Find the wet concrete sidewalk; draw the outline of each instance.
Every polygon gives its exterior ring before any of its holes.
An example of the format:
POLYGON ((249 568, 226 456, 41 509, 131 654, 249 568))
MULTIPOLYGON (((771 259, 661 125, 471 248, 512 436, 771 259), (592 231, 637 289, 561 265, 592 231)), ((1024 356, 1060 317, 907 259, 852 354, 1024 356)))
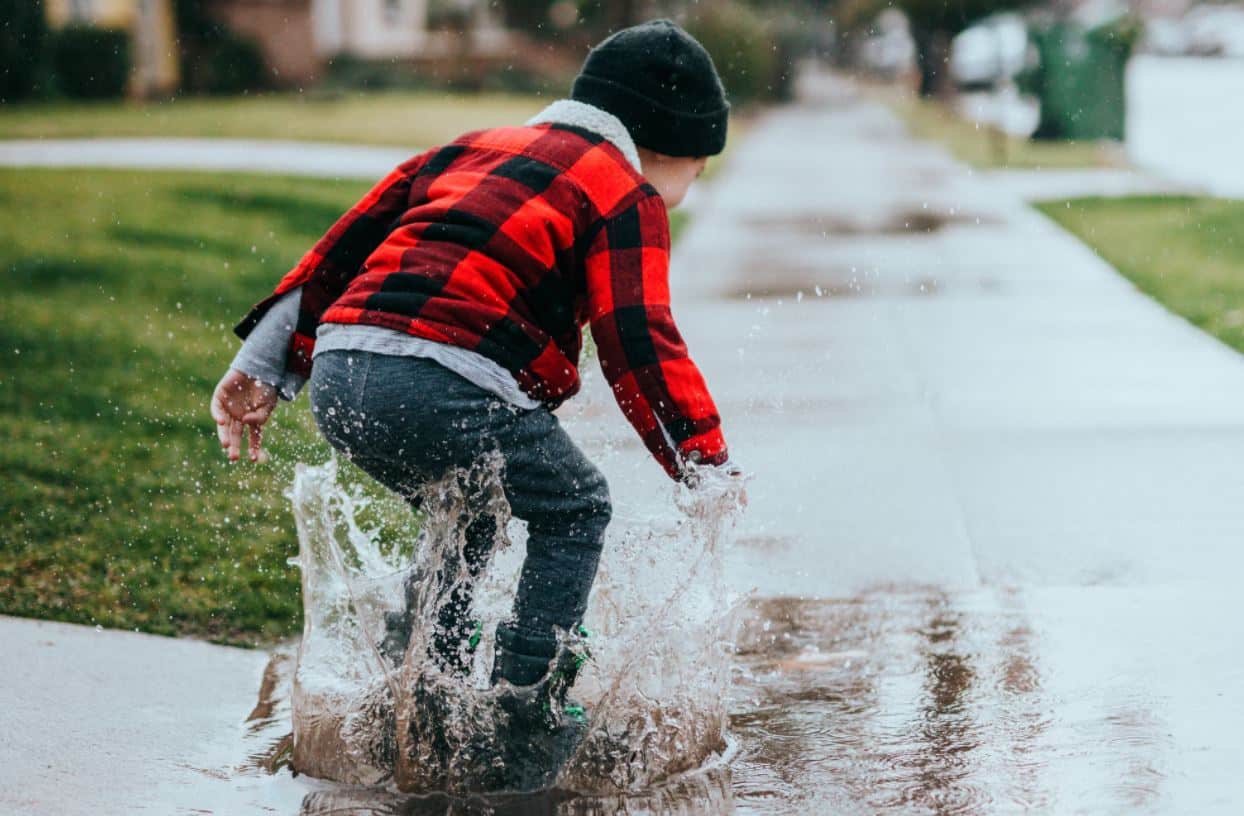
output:
POLYGON ((305 791, 258 775, 230 780, 227 775, 243 758, 243 737, 260 719, 245 722, 254 711, 268 655, 262 652, 220 647, 201 642, 0 616, 0 642, 4 651, 0 682, 4 736, 0 743, 0 813, 63 816, 144 813, 199 813, 296 812, 305 791))
MULTIPOLYGON (((750 672, 738 685, 736 726, 745 743, 733 782, 741 812, 885 811, 1238 812, 1244 800, 1233 780, 1244 713, 1238 691, 1244 660, 1235 649, 1244 632, 1234 599, 1244 556, 1244 359, 1148 300, 1081 244, 1009 193, 954 162, 939 147, 910 140, 892 114, 831 79, 810 84, 803 105, 771 114, 752 131, 700 207, 674 258, 675 312, 721 406, 733 454, 755 473, 747 522, 728 569, 739 589, 755 589, 757 620, 742 644, 750 672)), ((576 426, 600 450, 621 450, 606 464, 622 515, 640 512, 665 486, 616 422, 576 426)), ((598 380, 585 418, 611 410, 598 380)))

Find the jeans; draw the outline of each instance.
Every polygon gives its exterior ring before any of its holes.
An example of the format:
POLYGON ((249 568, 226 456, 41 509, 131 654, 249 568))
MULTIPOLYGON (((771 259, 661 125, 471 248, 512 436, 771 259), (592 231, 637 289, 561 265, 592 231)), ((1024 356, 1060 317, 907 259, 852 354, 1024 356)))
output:
MULTIPOLYGON (((536 665, 545 666, 555 643, 553 627, 569 630, 582 620, 598 565, 605 531, 612 513, 607 481, 568 436, 548 409, 518 409, 431 360, 358 351, 327 351, 315 357, 310 384, 310 402, 318 427, 332 445, 367 473, 417 506, 419 488, 454 468, 471 468, 491 452, 501 455, 501 486, 513 514, 527 523, 529 536, 511 621, 497 638, 533 655, 536 665)), ((471 629, 466 619, 472 588, 468 581, 441 609, 437 628, 442 656, 457 652, 471 629)), ((465 558, 472 581, 479 576, 491 555, 497 530, 495 519, 482 514, 466 530, 465 558)), ((518 685, 530 676, 505 677, 518 685)))

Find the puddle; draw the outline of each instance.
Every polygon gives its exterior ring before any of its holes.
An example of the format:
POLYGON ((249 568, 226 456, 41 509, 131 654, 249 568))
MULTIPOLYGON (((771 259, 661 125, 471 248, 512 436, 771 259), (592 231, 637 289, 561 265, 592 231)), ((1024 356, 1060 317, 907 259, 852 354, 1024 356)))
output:
POLYGON ((1161 801, 1168 727, 1153 702, 1072 726, 1066 708, 1061 723, 1053 714, 1059 701, 1047 686, 1049 668, 1041 664, 1041 643, 1019 595, 1002 592, 953 597, 931 590, 881 592, 843 601, 762 600, 755 605, 738 645, 743 674, 733 690, 731 725, 742 749, 732 767, 736 810, 751 813, 827 812, 972 814, 1016 811, 1134 812, 1161 801), (1089 751, 1094 764, 1122 771, 1121 780, 1105 784, 1094 774, 1075 771, 1089 751))
MULTIPOLYGON (((732 747, 721 761, 632 790, 605 794, 561 789, 533 795, 410 795, 389 785, 369 788, 319 784, 302 799, 303 816, 474 813, 505 814, 703 814, 876 813, 983 814, 1002 812, 1169 812, 1171 728, 1161 700, 1127 685, 1103 685, 1096 695, 1066 695, 1069 687, 1048 664, 1040 623, 1045 613, 1029 609, 1024 593, 990 589, 956 596, 924 588, 891 588, 840 600, 760 599, 745 605, 726 696, 732 747)), ((263 687, 272 715, 289 710, 288 656, 263 687)))
POLYGON ((949 227, 989 225, 999 223, 995 217, 971 213, 945 212, 922 208, 897 211, 881 218, 867 219, 849 216, 842 213, 807 213, 772 216, 755 216, 744 221, 746 227, 763 232, 794 233, 801 235, 826 238, 841 237, 893 236, 932 234, 949 227))
MULTIPOLYGON (((379 546, 380 537, 356 524, 359 499, 340 490, 332 466, 302 469, 295 493, 308 598, 308 636, 272 658, 245 726, 248 761, 227 774, 229 785, 260 777, 300 785, 301 814, 596 814, 685 813, 985 814, 999 812, 1171 812, 1180 775, 1173 767, 1198 761, 1196 749, 1176 750, 1168 700, 1154 691, 1151 667, 1125 669, 1095 658, 1103 643, 1080 631, 1100 614, 1125 622, 1154 604, 1097 589, 949 592, 923 587, 890 587, 837 599, 762 598, 741 602, 726 591, 724 545, 734 538, 721 523, 729 519, 724 494, 706 504, 682 503, 679 519, 622 521, 591 606, 594 660, 575 691, 593 714, 593 733, 547 791, 525 795, 484 793, 450 764, 472 765, 472 750, 488 747, 490 690, 483 674, 448 689, 418 649, 397 670, 377 664, 371 605, 382 609, 405 560, 379 546), (486 739, 432 752, 420 749, 421 724, 433 718, 486 739), (422 684, 450 700, 429 708, 416 693, 422 684)), ((494 559, 475 606, 486 621, 499 618, 522 553, 522 531, 510 525, 510 542, 494 559)), ((751 552, 783 550, 783 541, 754 535, 736 543, 751 552)), ((454 543, 450 535, 432 507, 424 534, 454 543)), ((425 537, 420 550, 444 564, 445 553, 425 537)))
POLYGON ((875 275, 864 270, 836 268, 813 264, 795 264, 768 259, 764 262, 741 267, 758 271, 751 278, 737 282, 726 294, 729 299, 738 300, 764 299, 801 301, 806 298, 843 299, 878 295, 882 289, 875 275))
POLYGON ((244 771, 274 774, 289 767, 292 756, 293 740, 291 729, 291 691, 295 661, 296 647, 288 647, 274 652, 263 673, 257 703, 245 720, 247 755, 242 767, 244 771))
POLYGON ((870 297, 925 298, 954 293, 996 295, 1003 291, 1003 285, 996 277, 985 277, 975 280, 956 281, 953 287, 942 279, 927 275, 899 278, 883 277, 878 270, 866 267, 837 267, 832 265, 809 263, 793 263, 766 258, 749 264, 741 264, 739 268, 751 270, 748 278, 737 282, 724 294, 730 300, 771 300, 800 302, 820 299, 841 300, 870 297))
POLYGON ((805 265, 770 261, 745 268, 762 270, 763 280, 754 278, 739 282, 725 294, 731 300, 773 300, 801 302, 807 299, 848 299, 866 297, 927 297, 942 294, 945 286, 938 279, 926 276, 896 281, 883 280, 876 271, 856 268, 844 269, 811 264, 805 265))
POLYGON ((354 789, 315 791, 303 800, 298 816, 442 816, 446 814, 487 814, 491 816, 621 816, 645 814, 712 814, 716 816, 733 811, 733 796, 729 768, 719 768, 698 773, 666 784, 653 791, 622 797, 589 797, 567 792, 552 792, 530 795, 454 798, 443 795, 413 796, 384 791, 354 789))

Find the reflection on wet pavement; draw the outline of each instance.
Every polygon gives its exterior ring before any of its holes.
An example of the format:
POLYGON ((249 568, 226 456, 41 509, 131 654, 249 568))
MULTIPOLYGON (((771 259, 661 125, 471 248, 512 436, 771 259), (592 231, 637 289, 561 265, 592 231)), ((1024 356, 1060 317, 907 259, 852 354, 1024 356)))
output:
POLYGON ((243 767, 247 771, 274 773, 288 767, 292 754, 293 736, 290 732, 290 692, 295 664, 293 649, 275 651, 264 670, 256 705, 246 719, 246 741, 249 747, 243 767))
POLYGON ((436 795, 423 797, 355 789, 318 791, 308 795, 303 803, 300 816, 429 816, 445 814, 487 814, 491 816, 612 816, 623 814, 720 814, 733 812, 729 769, 720 768, 708 772, 692 775, 652 792, 628 797, 577 797, 572 794, 554 793, 484 797, 462 800, 436 795))
POLYGON ((1151 803, 1161 793, 1161 720, 1156 712, 1131 709, 1083 730, 1079 739, 1061 745, 1048 731, 1058 703, 1044 688, 1037 641, 1018 596, 1004 592, 955 597, 931 591, 875 594, 839 601, 762 600, 739 646, 746 677, 740 682, 732 722, 743 751, 733 766, 736 810, 749 813, 832 812, 961 814, 1082 807, 1093 812, 1131 810, 1151 803), (1086 755, 1119 771, 1120 783, 1095 790, 1057 776, 1067 770, 1067 759, 1086 755), (1063 797, 1062 792, 1096 797, 1092 800, 1063 797))
POLYGON ((778 216, 752 216, 746 219, 746 226, 771 234, 794 233, 798 235, 824 238, 860 236, 896 236, 930 234, 951 226, 996 225, 997 219, 991 215, 961 212, 950 210, 943 212, 917 207, 899 210, 871 220, 845 216, 840 212, 793 214, 778 216))
MULTIPOLYGON (((657 789, 626 797, 580 797, 568 792, 464 800, 324 785, 305 797, 303 815, 410 816, 428 814, 847 813, 1146 812, 1169 811, 1167 757, 1172 745, 1161 701, 1119 681, 1094 698, 1073 681, 1052 677, 1042 631, 1058 638, 1067 609, 1053 610, 1041 594, 999 589, 954 595, 931 589, 895 589, 830 600, 770 598, 753 601, 737 647, 737 676, 730 693, 731 725, 738 749, 728 765, 681 777, 657 789)), ((287 706, 268 684, 268 747, 287 706)), ((1078 612, 1090 619, 1092 606, 1078 612)))

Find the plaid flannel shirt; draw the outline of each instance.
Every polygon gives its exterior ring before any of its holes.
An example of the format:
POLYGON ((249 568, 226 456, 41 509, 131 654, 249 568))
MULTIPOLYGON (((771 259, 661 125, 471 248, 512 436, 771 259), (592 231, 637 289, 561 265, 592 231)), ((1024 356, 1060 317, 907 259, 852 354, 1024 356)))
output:
POLYGON ((478 131, 412 158, 395 169, 343 215, 235 330, 244 338, 278 296, 302 286, 301 310, 286 367, 308 377, 316 331, 320 322, 381 326, 481 353, 510 371, 523 391, 552 409, 578 391, 582 326, 589 323, 604 373, 622 410, 647 447, 672 477, 679 478, 693 452, 703 463, 720 464, 728 458, 717 409, 672 319, 668 284, 669 224, 665 203, 615 146, 592 131, 562 123, 478 131))

